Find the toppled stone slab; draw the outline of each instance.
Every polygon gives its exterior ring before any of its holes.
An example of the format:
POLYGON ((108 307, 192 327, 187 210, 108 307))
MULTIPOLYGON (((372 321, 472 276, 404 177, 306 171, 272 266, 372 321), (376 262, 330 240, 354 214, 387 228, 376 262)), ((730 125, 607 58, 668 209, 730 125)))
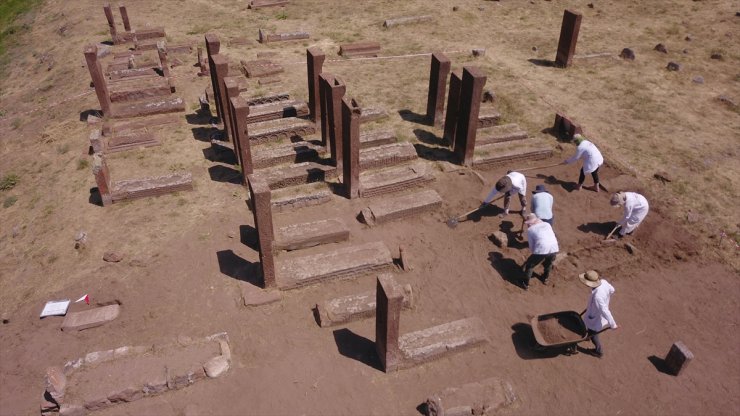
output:
POLYGON ((293 258, 278 262, 277 273, 278 286, 284 290, 297 288, 322 281, 333 279, 350 278, 391 269, 393 265, 391 254, 387 247, 381 242, 371 242, 366 244, 346 246, 329 252, 293 258))
POLYGON ((360 177, 360 197, 367 198, 408 189, 410 188, 428 183, 435 179, 428 165, 424 163, 415 163, 411 165, 401 166, 377 171, 365 172, 361 172, 360 177))
POLYGON ((553 152, 551 146, 544 144, 537 140, 528 139, 512 143, 508 142, 500 143, 495 143, 476 147, 473 167, 477 169, 483 169, 495 167, 514 162, 528 161, 545 159, 551 157, 553 152))
POLYGON ((405 334, 399 337, 399 348, 403 356, 399 368, 407 368, 473 347, 489 341, 482 321, 477 317, 458 320, 422 330, 405 334))
POLYGON ((307 136, 316 132, 316 128, 315 124, 307 120, 294 117, 289 117, 250 124, 248 132, 249 138, 252 143, 257 144, 264 143, 270 141, 277 141, 283 139, 287 140, 297 136, 307 136))
POLYGON ((426 415, 431 416, 491 415, 498 414, 502 410, 509 407, 516 402, 517 398, 510 383, 496 378, 491 378, 478 382, 470 383, 457 387, 450 387, 428 397, 426 401, 426 415))
POLYGON ((310 37, 308 32, 301 31, 280 33, 268 33, 264 30, 260 28, 259 31, 259 42, 264 43, 285 41, 296 40, 309 39, 310 37))
POLYGON ((377 131, 364 132, 360 134, 360 145, 361 149, 364 149, 381 145, 394 143, 398 140, 395 134, 392 130, 375 130, 377 131))
POLYGON ((478 129, 495 126, 500 122, 501 114, 492 107, 481 107, 478 118, 478 129))
POLYGON ((409 24, 429 22, 433 19, 431 15, 422 15, 420 16, 415 16, 401 17, 384 20, 383 27, 389 28, 397 26, 409 24))
POLYGON ((307 116, 309 112, 307 104, 303 101, 295 100, 288 100, 269 103, 251 105, 249 109, 249 113, 247 117, 247 122, 251 124, 254 123, 277 119, 292 117, 300 117, 307 116))
POLYGON ((192 174, 188 172, 177 172, 172 174, 141 179, 129 180, 123 180, 112 183, 111 190, 111 197, 113 203, 125 200, 162 195, 169 193, 181 191, 188 191, 193 189, 192 182, 192 174))
POLYGON ((156 85, 143 87, 115 88, 112 86, 109 87, 111 103, 115 103, 153 99, 170 95, 172 92, 171 86, 166 82, 161 82, 160 85, 156 85))
POLYGON ((160 74, 153 68, 135 68, 129 69, 129 68, 111 71, 108 74, 111 81, 122 80, 126 79, 139 78, 161 78, 160 74))
POLYGON ((323 244, 335 243, 349 240, 349 230, 345 224, 340 220, 336 219, 325 219, 313 222, 294 224, 278 228, 275 237, 274 246, 276 249, 288 251, 311 247, 323 244))
POLYGON ((111 118, 124 118, 146 116, 152 115, 185 111, 185 104, 182 98, 177 97, 172 98, 135 102, 124 104, 119 104, 112 107, 111 114, 111 118))
POLYGON ((273 192, 271 201, 273 212, 285 212, 305 207, 319 205, 332 201, 333 194, 325 183, 313 183, 308 185, 292 187, 287 189, 280 189, 273 192))
POLYGON ((442 203, 442 199, 436 191, 432 190, 425 190, 423 191, 389 198, 371 203, 361 214, 365 223, 371 226, 427 212, 438 208, 442 203))
POLYGON ((363 42, 348 43, 340 45, 339 55, 347 57, 376 57, 379 53, 381 48, 379 42, 367 41, 361 41, 363 42))
POLYGON ((263 169, 259 171, 258 175, 266 180, 271 190, 292 186, 314 182, 320 182, 336 178, 336 167, 324 165, 313 162, 303 162, 292 165, 275 167, 263 169))
POLYGON ((119 135, 123 135, 137 130, 179 122, 182 118, 180 116, 172 114, 166 115, 157 115, 149 117, 145 117, 132 120, 110 121, 103 123, 102 133, 104 136, 119 135))
POLYGON ((262 104, 273 103, 283 101, 287 101, 291 99, 289 93, 276 93, 274 94, 270 94, 258 97, 251 97, 246 99, 249 106, 254 106, 262 104))
POLYGON ((301 141, 281 145, 273 146, 256 146, 252 147, 252 163, 254 169, 260 169, 286 163, 298 163, 316 160, 326 152, 324 147, 311 142, 301 141))
POLYGON ((145 131, 132 133, 124 135, 110 137, 106 139, 102 138, 100 130, 95 130, 91 132, 89 139, 90 141, 91 153, 112 153, 145 147, 161 145, 161 142, 151 133, 145 131))
POLYGON ((388 114, 384 109, 380 108, 375 108, 370 107, 370 108, 361 108, 360 122, 364 123, 381 120, 387 118, 388 118, 388 114))
POLYGON ((260 306, 270 304, 281 300, 282 298, 281 292, 276 290, 263 289, 261 288, 246 282, 239 282, 241 295, 244 306, 250 307, 251 306, 260 306))
POLYGON ((61 328, 64 331, 78 331, 102 325, 115 319, 120 315, 120 305, 115 304, 113 305, 109 305, 89 310, 77 312, 71 312, 66 315, 61 328))
MULTIPOLYGON (((362 293, 330 299, 321 304, 316 304, 319 320, 320 327, 329 327, 347 323, 363 319, 370 318, 375 316, 377 304, 375 291, 370 291, 362 293)), ((411 286, 407 284, 403 288, 403 301, 402 306, 406 309, 411 309, 414 303, 413 294, 411 286)))
POLYGON ((280 65, 269 60, 259 59, 260 60, 245 61, 241 61, 243 74, 244 73, 247 78, 253 78, 264 77, 273 75, 284 72, 284 68, 280 65))
POLYGON ((252 0, 247 8, 254 9, 268 7, 284 6, 288 4, 290 0, 252 0))
POLYGON ((494 243, 494 244, 500 248, 503 248, 508 247, 508 236, 504 233, 500 231, 495 231, 492 235, 494 243))
POLYGON ((497 143, 527 139, 529 136, 527 132, 520 129, 518 125, 513 123, 511 124, 499 125, 478 130, 476 134, 476 146, 480 146, 488 144, 497 143))
POLYGON ((400 142, 360 150, 360 167, 362 170, 376 168, 388 167, 412 160, 418 158, 416 150, 412 144, 408 142, 400 142))

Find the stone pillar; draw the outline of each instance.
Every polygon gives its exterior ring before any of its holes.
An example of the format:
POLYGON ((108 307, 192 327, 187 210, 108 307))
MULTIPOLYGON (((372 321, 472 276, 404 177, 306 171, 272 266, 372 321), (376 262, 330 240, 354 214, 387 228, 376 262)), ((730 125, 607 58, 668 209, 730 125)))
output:
POLYGON ((462 165, 467 166, 472 166, 474 155, 475 142, 478 123, 482 92, 487 79, 481 70, 476 67, 464 67, 460 95, 460 107, 455 135, 455 141, 453 151, 462 165))
POLYGON ((126 6, 124 4, 120 4, 119 7, 120 12, 122 19, 125 31, 127 32, 131 32, 131 28, 129 18, 127 12, 126 6))
POLYGON ((557 66, 566 68, 571 65, 573 57, 575 54, 576 45, 579 33, 582 15, 568 10, 566 9, 564 12, 555 63, 557 66))
POLYGON ((398 369, 402 358, 398 343, 399 338, 400 318, 401 310, 403 302, 403 291, 390 274, 384 274, 377 277, 376 302, 376 350, 385 372, 391 372, 398 369))
POLYGON ((321 73, 326 56, 322 50, 319 47, 307 48, 307 61, 309 108, 309 117, 314 123, 318 122, 321 116, 321 105, 319 99, 320 95, 319 90, 319 76, 321 73))
POLYGON ((229 120, 228 113, 225 109, 227 108, 226 101, 227 101, 225 87, 223 79, 228 76, 228 60, 224 55, 216 54, 209 57, 212 72, 211 73, 211 78, 214 85, 214 97, 216 102, 217 112, 224 126, 224 130, 226 133, 229 120))
POLYGON ((320 109, 319 116, 321 119, 321 127, 320 125, 322 140, 322 146, 327 147, 329 140, 329 134, 328 98, 331 94, 331 85, 333 82, 333 76, 329 74, 323 74, 319 74, 319 99, 320 109))
POLYGON ((232 122, 234 129, 234 135, 232 138, 236 155, 243 174, 243 185, 247 184, 247 176, 253 174, 253 168, 250 143, 249 144, 247 118, 249 114, 249 105, 247 101, 244 97, 238 96, 230 99, 230 103, 232 122))
POLYGON ((223 88, 224 98, 223 102, 226 115, 229 116, 224 119, 224 135, 226 139, 235 137, 235 125, 230 111, 229 110, 229 102, 231 99, 239 96, 239 92, 238 83, 236 77, 227 76, 223 78, 223 88))
POLYGON ((687 348, 683 342, 679 341, 674 343, 665 358, 664 361, 668 371, 677 376, 685 369, 694 357, 692 352, 687 348))
POLYGON ((455 142, 455 134, 457 126, 459 108, 462 74, 458 71, 456 71, 451 73, 448 99, 444 127, 444 137, 452 148, 455 142))
POLYGON ((97 47, 94 45, 87 45, 84 50, 84 53, 88 69, 90 73, 97 97, 99 101, 102 111, 105 116, 111 116, 111 103, 110 96, 105 79, 102 68, 98 60, 97 53, 97 47))
POLYGON ((164 41, 157 41, 157 50, 160 61, 161 68, 163 72, 163 76, 169 79, 171 76, 170 69, 168 63, 166 46, 164 41))
POLYGON ((112 204, 112 200, 110 186, 110 176, 106 161, 100 152, 93 154, 93 172, 102 202, 103 206, 107 206, 112 204))
POLYGON ((342 170, 343 157, 342 148, 342 99, 346 91, 346 87, 343 81, 334 76, 329 87, 330 92, 327 96, 327 108, 329 136, 329 140, 331 159, 336 165, 338 172, 342 170))
POLYGON ((442 125, 444 112, 444 101, 446 89, 446 80, 451 68, 451 60, 441 53, 433 53, 431 59, 427 107, 426 116, 426 121, 431 125, 440 127, 442 125))
POLYGON ((272 288, 277 286, 275 275, 275 267, 273 249, 273 243, 274 239, 272 218, 271 213, 271 191, 266 181, 255 175, 248 175, 248 182, 254 217, 254 222, 258 235, 260 255, 259 254, 265 288, 272 288))
POLYGON ((217 35, 213 33, 205 33, 206 52, 207 56, 205 58, 205 62, 208 67, 207 73, 211 75, 212 87, 217 112, 216 116, 220 118, 222 117, 218 105, 218 85, 214 77, 215 69, 211 60, 211 56, 219 54, 220 50, 220 41, 217 35))
POLYGON ((360 168, 359 161, 360 149, 359 132, 361 109, 356 100, 345 98, 342 101, 342 121, 343 131, 342 135, 343 149, 343 184, 345 192, 345 196, 350 199, 359 197, 359 174, 360 168))
POLYGON ((106 18, 108 22, 110 32, 113 44, 118 44, 122 43, 117 35, 117 30, 116 30, 114 18, 111 7, 109 3, 105 3, 103 7, 106 18))

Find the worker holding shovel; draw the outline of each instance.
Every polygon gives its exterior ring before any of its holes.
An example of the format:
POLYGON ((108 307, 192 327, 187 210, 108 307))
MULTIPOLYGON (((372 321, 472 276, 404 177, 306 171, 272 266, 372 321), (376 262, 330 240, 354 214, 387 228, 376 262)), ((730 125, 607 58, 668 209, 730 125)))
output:
POLYGON ((602 345, 599 338, 599 333, 606 329, 616 330, 618 327, 610 311, 609 307, 610 299, 615 290, 613 286, 603 278, 595 270, 590 270, 585 273, 579 275, 579 280, 585 285, 591 288, 591 292, 586 310, 582 313, 584 322, 595 348, 591 353, 600 359, 603 355, 602 345))
POLYGON ((518 194, 519 199, 522 209, 521 214, 523 218, 526 215, 527 211, 526 189, 527 185, 525 176, 519 172, 509 171, 507 175, 500 178, 496 183, 494 187, 482 203, 481 208, 487 205, 500 193, 504 193, 504 212, 502 216, 508 215, 511 198, 512 194, 518 194))
POLYGON ((599 192, 599 188, 604 188, 600 186, 598 172, 600 167, 604 161, 603 156, 595 145, 580 134, 574 134, 574 141, 577 146, 576 154, 562 163, 565 164, 570 164, 580 159, 583 159, 583 165, 580 171, 578 184, 576 190, 581 190, 585 179, 585 174, 590 173, 593 179, 595 192, 599 192))
POLYGON ((525 277, 522 283, 522 287, 527 290, 535 267, 544 262, 544 272, 542 275, 542 283, 546 284, 553 266, 553 263, 559 250, 558 242, 551 225, 538 218, 535 214, 528 214, 525 219, 525 223, 528 227, 527 236, 529 248, 532 254, 528 257, 523 266, 525 277))
POLYGON ((610 201, 612 207, 623 206, 623 218, 617 223, 617 227, 621 227, 619 234, 621 238, 631 234, 641 223, 647 215, 649 211, 649 205, 647 199, 640 194, 632 192, 618 192, 613 194, 610 201))

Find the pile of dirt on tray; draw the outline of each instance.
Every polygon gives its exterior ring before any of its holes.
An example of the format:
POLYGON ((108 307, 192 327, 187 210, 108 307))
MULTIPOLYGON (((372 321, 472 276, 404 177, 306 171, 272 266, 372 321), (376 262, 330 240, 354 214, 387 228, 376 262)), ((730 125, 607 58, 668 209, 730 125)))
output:
POLYGON ((583 338, 582 334, 579 330, 580 325, 575 321, 574 317, 569 315, 559 317, 555 316, 549 317, 546 319, 538 321, 538 329, 544 340, 549 344, 558 344, 571 341, 576 341, 583 338))

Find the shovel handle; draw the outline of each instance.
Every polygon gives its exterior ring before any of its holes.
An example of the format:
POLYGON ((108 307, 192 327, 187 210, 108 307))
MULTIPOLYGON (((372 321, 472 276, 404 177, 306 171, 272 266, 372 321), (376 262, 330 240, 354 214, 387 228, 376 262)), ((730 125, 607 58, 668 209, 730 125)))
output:
POLYGON ((456 218, 458 221, 465 218, 471 214, 472 214, 481 209, 485 206, 487 206, 500 199, 504 196, 505 196, 505 193, 504 193, 495 198, 491 201, 488 203, 478 207, 466 213, 462 214, 456 218))
POLYGON ((558 166, 562 164, 562 162, 559 163, 550 165, 536 167, 532 167, 523 169, 515 170, 517 172, 522 172, 526 171, 543 169, 548 168, 554 167, 558 166))
POLYGON ((612 235, 620 226, 620 224, 617 224, 607 236, 604 240, 609 240, 612 235))

